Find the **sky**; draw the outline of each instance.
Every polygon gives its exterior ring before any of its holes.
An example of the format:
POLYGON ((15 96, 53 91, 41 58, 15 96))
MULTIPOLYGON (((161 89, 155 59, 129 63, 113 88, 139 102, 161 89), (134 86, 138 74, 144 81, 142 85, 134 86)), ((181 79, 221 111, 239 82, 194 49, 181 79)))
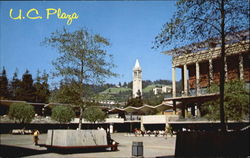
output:
MULTIPOLYGON (((118 73, 120 77, 112 77, 107 79, 106 82, 115 84, 132 81, 132 70, 135 64, 136 59, 139 60, 142 70, 142 76, 143 80, 151 80, 166 79, 171 80, 171 57, 160 53, 169 48, 155 50, 151 49, 155 37, 161 30, 164 24, 169 21, 176 9, 175 5, 175 1, 88 1, 76 1, 72 2, 64 1, 55 1, 15 2, 6 1, 0 3, 0 66, 5 68, 10 80, 17 68, 19 77, 28 69, 35 79, 38 68, 41 71, 46 70, 47 73, 53 72, 54 69, 51 62, 58 57, 58 51, 54 48, 43 46, 41 44, 45 37, 49 37, 51 33, 60 30, 64 27, 72 31, 82 28, 86 28, 93 33, 97 33, 108 39, 112 45, 107 49, 108 53, 113 55, 113 61, 116 66, 112 71, 118 73), (50 15, 47 20, 47 9, 59 9, 69 15, 75 13, 79 16, 78 19, 73 19, 71 24, 67 26, 67 19, 60 19, 55 15, 50 15), (26 16, 28 11, 33 8, 37 10, 42 19, 30 19, 26 16), (22 11, 23 20, 11 19, 18 17, 20 11, 22 11), (9 13, 12 8, 12 14, 9 13)), ((34 10, 29 14, 32 16, 37 16, 34 10)), ((177 81, 180 77, 177 72, 177 81)), ((55 10, 50 10, 51 13, 55 10)))

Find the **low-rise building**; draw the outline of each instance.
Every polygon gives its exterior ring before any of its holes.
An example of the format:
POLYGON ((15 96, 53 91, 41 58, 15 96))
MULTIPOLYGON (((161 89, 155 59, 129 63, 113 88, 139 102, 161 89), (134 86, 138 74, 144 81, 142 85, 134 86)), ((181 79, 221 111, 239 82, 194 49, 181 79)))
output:
POLYGON ((153 88, 153 92, 155 95, 165 93, 171 93, 172 89, 172 87, 167 85, 165 86, 157 87, 153 88))

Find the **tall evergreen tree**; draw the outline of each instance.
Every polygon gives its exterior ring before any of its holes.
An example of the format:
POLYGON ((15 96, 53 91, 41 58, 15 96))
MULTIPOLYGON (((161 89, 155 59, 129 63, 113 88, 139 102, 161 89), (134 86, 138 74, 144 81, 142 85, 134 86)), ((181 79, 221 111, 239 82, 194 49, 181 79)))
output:
POLYGON ((16 100, 17 94, 20 87, 20 83, 22 82, 18 79, 18 71, 17 68, 13 75, 12 82, 11 80, 10 87, 11 99, 12 99, 16 100))
POLYGON ((48 82, 48 74, 44 71, 42 75, 43 76, 40 76, 40 72, 38 69, 36 81, 34 84, 35 90, 36 88, 35 97, 35 102, 47 103, 48 101, 49 96, 50 94, 48 82))
POLYGON ((123 87, 127 87, 127 82, 124 82, 123 87))
POLYGON ((20 88, 18 89, 16 99, 19 100, 34 102, 35 102, 36 97, 35 96, 35 87, 33 85, 33 81, 32 76, 27 69, 26 71, 23 75, 22 77, 22 81, 20 83, 20 88))
POLYGON ((8 81, 5 68, 3 66, 2 74, 1 72, 0 79, 0 99, 9 99, 10 97, 9 89, 8 85, 8 81))

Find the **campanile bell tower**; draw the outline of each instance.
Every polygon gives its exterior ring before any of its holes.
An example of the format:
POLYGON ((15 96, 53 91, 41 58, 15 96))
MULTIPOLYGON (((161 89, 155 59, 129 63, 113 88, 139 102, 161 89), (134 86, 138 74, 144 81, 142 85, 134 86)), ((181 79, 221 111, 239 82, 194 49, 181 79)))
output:
POLYGON ((133 98, 135 98, 139 96, 139 93, 142 97, 142 70, 139 63, 138 59, 137 58, 135 65, 133 69, 133 98))

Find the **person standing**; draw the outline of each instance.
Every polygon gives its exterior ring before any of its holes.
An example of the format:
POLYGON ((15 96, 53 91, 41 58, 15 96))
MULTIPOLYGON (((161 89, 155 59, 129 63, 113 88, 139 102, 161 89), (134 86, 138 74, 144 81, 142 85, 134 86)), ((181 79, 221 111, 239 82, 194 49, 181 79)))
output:
POLYGON ((37 144, 38 146, 38 139, 39 141, 38 135, 39 137, 40 132, 36 129, 33 134, 33 140, 36 146, 37 144))

